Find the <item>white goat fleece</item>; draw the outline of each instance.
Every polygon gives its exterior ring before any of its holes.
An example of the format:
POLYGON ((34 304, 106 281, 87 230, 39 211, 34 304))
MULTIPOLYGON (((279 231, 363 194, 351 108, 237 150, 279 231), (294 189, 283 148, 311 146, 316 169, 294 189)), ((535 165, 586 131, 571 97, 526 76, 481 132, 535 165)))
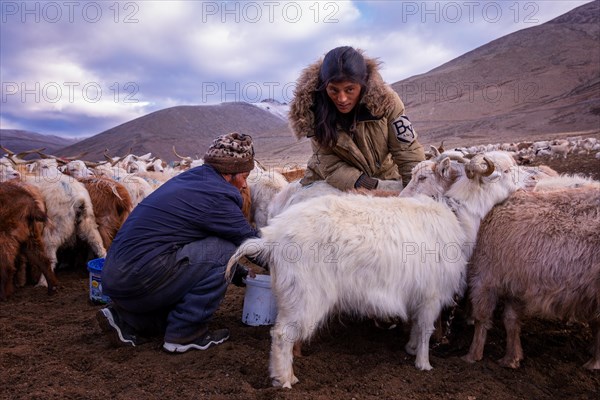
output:
POLYGON ((291 182, 273 197, 268 207, 268 221, 288 208, 293 205, 314 198, 330 194, 340 195, 344 192, 330 185, 324 181, 318 181, 306 186, 300 185, 300 180, 291 182))
POLYGON ((509 166, 488 177, 477 175, 472 179, 465 177, 464 165, 446 158, 438 166, 438 171, 452 169, 459 171, 446 174, 457 180, 448 191, 448 196, 435 200, 422 194, 412 198, 389 197, 383 198, 356 194, 326 195, 293 205, 270 221, 261 231, 262 238, 246 240, 228 262, 227 273, 229 277, 236 262, 243 256, 249 256, 270 267, 272 278, 272 286, 277 304, 277 320, 271 332, 272 339, 270 371, 274 386, 290 387, 298 381, 292 370, 292 349, 294 342, 309 339, 332 312, 343 312, 370 317, 399 317, 412 323, 410 339, 405 348, 409 354, 416 354, 415 364, 418 369, 429 370, 429 340, 434 329, 434 322, 443 307, 452 304, 454 295, 463 293, 466 283, 466 264, 470 257, 480 221, 494 205, 506 198, 516 189, 509 166))
POLYGON ((584 187, 598 190, 600 195, 600 182, 592 179, 593 178, 575 174, 562 174, 564 175, 547 177, 543 179, 539 180, 535 186, 534 191, 540 192, 541 191, 549 191, 570 188, 577 188, 584 187))
POLYGON ((425 370, 431 369, 428 356, 429 339, 434 329, 434 322, 443 307, 452 303, 454 294, 464 292, 466 281, 465 235, 456 216, 446 205, 426 197, 414 198, 378 198, 362 195, 345 194, 323 196, 294 205, 272 220, 262 231, 262 238, 247 240, 237 252, 258 256, 270 266, 274 293, 278 308, 277 322, 272 331, 271 375, 275 380, 274 384, 288 387, 297 382, 291 370, 292 345, 298 340, 308 340, 325 321, 328 315, 335 310, 371 317, 399 317, 406 321, 413 320, 413 326, 407 352, 417 354, 416 367, 425 370), (429 226, 435 229, 413 229, 417 226, 429 226))
MULTIPOLYGON (((104 257, 106 253, 97 225, 90 196, 83 184, 71 177, 56 171, 53 177, 29 176, 24 176, 23 181, 37 187, 40 191, 46 203, 48 218, 48 222, 43 232, 43 240, 46 247, 46 253, 51 263, 51 270, 55 270, 57 262, 57 251, 63 245, 71 242, 76 235, 89 244, 97 257, 104 257)), ((47 286, 46 278, 42 275, 37 285, 47 286)))
POLYGON ((272 330, 270 373, 274 385, 289 388, 298 381, 292 367, 294 342, 309 339, 332 312, 344 312, 371 317, 399 317, 412 323, 410 339, 405 348, 409 354, 416 354, 415 366, 422 370, 430 370, 429 355, 429 340, 434 329, 434 321, 444 306, 452 304, 454 294, 462 294, 465 287, 466 264, 471 255, 480 221, 494 205, 505 199, 518 188, 512 178, 514 161, 503 156, 496 171, 488 158, 483 175, 479 158, 469 162, 469 174, 464 173, 466 166, 447 157, 440 161, 424 161, 415 168, 413 178, 423 169, 452 180, 452 184, 438 200, 417 193, 414 198, 388 197, 373 197, 356 194, 326 195, 293 205, 272 220, 262 231, 262 238, 246 240, 231 258, 227 266, 227 276, 231 275, 235 263, 243 256, 254 258, 270 268, 273 290, 277 304, 277 320, 272 330))
POLYGON ((251 197, 251 212, 255 224, 257 228, 261 228, 267 224, 268 220, 268 211, 270 204, 278 193, 288 186, 288 182, 282 174, 272 169, 266 170, 256 164, 247 179, 251 197))

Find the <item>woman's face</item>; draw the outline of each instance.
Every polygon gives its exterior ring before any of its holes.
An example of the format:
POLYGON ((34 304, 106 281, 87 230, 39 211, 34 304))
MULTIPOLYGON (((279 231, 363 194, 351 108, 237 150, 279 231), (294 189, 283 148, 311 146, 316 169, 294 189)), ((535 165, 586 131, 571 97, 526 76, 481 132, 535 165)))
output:
POLYGON ((246 187, 247 187, 247 179, 250 173, 248 172, 243 172, 245 173, 240 173, 229 175, 228 174, 229 180, 226 175, 225 179, 238 189, 240 190, 240 191, 246 187))
POLYGON ((325 89, 329 97, 333 102, 340 113, 346 114, 353 110, 360 98, 361 88, 360 84, 348 81, 336 82, 338 83, 330 82, 325 89))

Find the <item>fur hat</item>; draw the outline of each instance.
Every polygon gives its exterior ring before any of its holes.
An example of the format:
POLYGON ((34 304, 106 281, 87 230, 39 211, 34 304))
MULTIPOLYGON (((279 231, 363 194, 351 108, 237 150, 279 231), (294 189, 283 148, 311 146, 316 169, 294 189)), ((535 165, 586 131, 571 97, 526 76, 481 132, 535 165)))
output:
POLYGON ((233 174, 246 172, 250 172, 254 167, 254 150, 251 136, 249 135, 234 132, 228 134, 222 135, 216 138, 210 146, 204 156, 204 163, 209 164, 222 174, 233 174))

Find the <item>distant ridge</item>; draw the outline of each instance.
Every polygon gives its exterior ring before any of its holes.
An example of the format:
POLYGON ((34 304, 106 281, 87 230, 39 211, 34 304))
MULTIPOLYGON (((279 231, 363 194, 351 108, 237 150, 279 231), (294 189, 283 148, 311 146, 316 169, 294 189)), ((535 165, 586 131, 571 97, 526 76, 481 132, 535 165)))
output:
POLYGON ((216 105, 188 106, 178 106, 157 111, 130 121, 60 150, 60 155, 76 154, 84 150, 89 152, 86 158, 91 160, 102 159, 104 150, 108 149, 109 155, 125 155, 131 148, 133 153, 139 155, 150 152, 166 161, 172 161, 177 159, 172 150, 173 145, 179 154, 194 157, 202 157, 207 148, 218 135, 236 131, 253 135, 257 157, 266 157, 276 149, 293 144, 295 140, 290 133, 287 121, 273 113, 249 103, 233 102, 216 105))
POLYGON ((41 148, 45 148, 47 153, 54 153, 60 149, 78 142, 80 139, 68 138, 50 135, 44 135, 39 133, 22 130, 0 129, 0 145, 15 153, 41 148))

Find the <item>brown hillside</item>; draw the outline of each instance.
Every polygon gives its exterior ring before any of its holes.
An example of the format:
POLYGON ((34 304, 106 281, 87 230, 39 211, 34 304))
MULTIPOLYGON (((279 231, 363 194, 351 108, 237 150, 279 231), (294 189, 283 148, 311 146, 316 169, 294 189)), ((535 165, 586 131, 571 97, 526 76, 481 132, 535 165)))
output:
MULTIPOLYGON (((0 145, 15 153, 19 153, 25 151, 33 149, 45 148, 47 153, 53 153, 66 146, 72 145, 78 141, 78 139, 67 138, 49 135, 45 135, 38 133, 22 130, 0 129, 0 145)), ((25 158, 32 158, 30 155, 25 158)))
POLYGON ((89 160, 102 160, 104 150, 108 149, 110 155, 125 155, 131 148, 133 153, 139 155, 150 152, 166 161, 177 160, 171 149, 175 145, 178 154, 201 158, 214 138, 225 133, 236 131, 252 135, 255 141, 257 157, 264 158, 281 149, 296 143, 289 130, 287 121, 249 103, 236 102, 217 105, 191 106, 179 106, 157 111, 113 128, 73 145, 60 150, 58 155, 67 156, 78 153, 84 149, 89 152, 85 158, 89 160))
POLYGON ((600 131, 600 1, 593 1, 542 25, 521 30, 493 41, 426 73, 395 83, 393 87, 405 101, 408 114, 414 122, 424 142, 438 142, 444 139, 449 143, 457 144, 495 142, 540 138, 569 132, 576 133, 591 131, 596 133, 600 131))

